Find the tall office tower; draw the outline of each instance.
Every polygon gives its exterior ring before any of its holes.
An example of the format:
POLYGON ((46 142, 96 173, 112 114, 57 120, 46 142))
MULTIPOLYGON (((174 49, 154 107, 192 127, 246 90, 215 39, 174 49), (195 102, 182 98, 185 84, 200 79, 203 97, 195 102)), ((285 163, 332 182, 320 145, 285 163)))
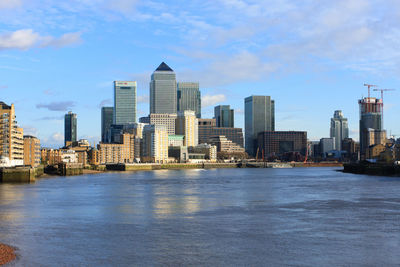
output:
POLYGON ((198 120, 194 111, 180 111, 182 112, 178 112, 178 115, 176 121, 176 128, 175 133, 179 135, 184 135, 184 146, 194 146, 198 145, 198 120))
POLYGON ((121 124, 136 123, 136 108, 137 104, 136 99, 137 84, 136 81, 114 81, 114 103, 113 124, 121 124))
POLYGON ((333 136, 335 139, 335 145, 334 149, 339 151, 342 150, 341 144, 343 140, 349 136, 348 122, 347 118, 344 118, 341 110, 336 110, 332 119, 331 117, 330 135, 331 139, 333 136))
POLYGON ((199 83, 191 82, 179 82, 177 85, 178 90, 177 93, 178 112, 183 111, 190 110, 195 112, 197 118, 201 118, 201 96, 199 88, 199 83))
POLYGON ((65 139, 64 145, 66 146, 71 143, 77 141, 77 114, 73 113, 70 111, 69 110, 68 114, 65 114, 64 127, 64 141, 65 139))
POLYGON ((270 131, 275 131, 275 103, 270 96, 251 96, 246 98, 245 99, 245 144, 246 152, 250 155, 255 156, 257 148, 257 140, 259 132, 270 131))
POLYGON ((176 76, 173 70, 166 64, 163 61, 159 66, 153 73, 151 76, 150 89, 150 114, 154 113, 159 114, 170 114, 177 113, 177 91, 176 76))
POLYGON ((149 116, 140 118, 140 122, 143 123, 158 125, 162 125, 166 126, 169 135, 175 135, 176 122, 177 114, 150 114, 149 116))
POLYGON ((381 99, 378 99, 374 97, 366 97, 360 100, 359 99, 360 115, 360 126, 359 130, 360 138, 360 152, 362 156, 365 155, 366 151, 368 147, 367 140, 368 133, 370 129, 381 131, 382 129, 382 107, 383 103, 381 99))
POLYGON ((145 125, 143 131, 143 144, 142 151, 143 161, 146 162, 162 163, 167 162, 168 158, 168 132, 166 126, 162 125, 145 125))
POLYGON ((216 123, 217 127, 234 127, 234 110, 232 109, 230 109, 230 105, 219 105, 215 107, 214 108, 214 116, 216 120, 216 123))
POLYGON ((26 135, 24 137, 23 135, 24 141, 24 165, 35 167, 41 164, 41 159, 40 140, 34 136, 26 135))
POLYGON ((23 165, 24 163, 24 150, 23 129, 18 127, 17 124, 14 105, 9 106, 3 102, 0 102, 0 155, 8 159, 10 166, 23 165))
POLYGON ((101 112, 101 142, 105 143, 110 141, 107 139, 107 135, 108 131, 113 123, 113 107, 102 107, 101 112))

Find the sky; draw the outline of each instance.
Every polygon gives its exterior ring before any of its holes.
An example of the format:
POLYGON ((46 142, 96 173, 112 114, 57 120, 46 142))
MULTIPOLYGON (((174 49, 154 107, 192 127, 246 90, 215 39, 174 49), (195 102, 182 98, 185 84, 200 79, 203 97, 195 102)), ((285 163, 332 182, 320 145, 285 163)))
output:
MULTIPOLYGON (((78 114, 78 139, 88 139, 91 143, 100 141, 101 107, 113 105, 113 80, 129 80, 138 82, 138 118, 149 114, 149 83, 151 74, 163 60, 175 71, 178 81, 199 82, 202 96, 202 118, 213 118, 213 106, 220 104, 230 104, 235 111, 235 127, 244 127, 244 98, 251 95, 269 95, 275 100, 276 118, 276 130, 294 130, 307 131, 309 140, 318 140, 323 137, 329 137, 330 120, 335 110, 342 110, 349 121, 350 137, 358 140, 359 111, 357 101, 368 93, 364 83, 376 84, 380 88, 398 89, 385 94, 384 127, 391 133, 400 137, 399 107, 400 41, 400 5, 398 0, 337 0, 333 1, 315 0, 260 0, 254 1, 234 0, 192 1, 174 0, 165 1, 147 0, 0 0, 0 101, 15 105, 18 124, 24 128, 24 133, 40 137, 42 146, 57 147, 63 144, 64 114, 70 110, 78 114)), ((372 92, 372 96, 380 96, 379 92, 372 92)))

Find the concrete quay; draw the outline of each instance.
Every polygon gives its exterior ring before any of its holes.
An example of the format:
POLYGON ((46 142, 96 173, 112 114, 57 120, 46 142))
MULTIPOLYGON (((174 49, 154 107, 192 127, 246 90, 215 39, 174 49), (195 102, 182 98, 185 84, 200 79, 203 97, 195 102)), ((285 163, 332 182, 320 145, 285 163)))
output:
POLYGON ((30 183, 35 182, 36 178, 41 176, 44 172, 44 170, 43 166, 39 166, 34 168, 28 167, 22 167, 4 168, 0 168, 0 183, 30 183))

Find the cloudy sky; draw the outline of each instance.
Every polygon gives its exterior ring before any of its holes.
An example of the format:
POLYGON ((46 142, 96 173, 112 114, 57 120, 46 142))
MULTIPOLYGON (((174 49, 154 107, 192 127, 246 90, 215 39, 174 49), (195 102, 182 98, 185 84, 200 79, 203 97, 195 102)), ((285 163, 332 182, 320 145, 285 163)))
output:
POLYGON ((264 0, 250 1, 234 0, 192 1, 174 0, 165 1, 149 0, 0 0, 0 102, 15 103, 18 123, 25 129, 25 133, 37 135, 45 146, 55 146, 63 144, 63 116, 69 109, 78 114, 78 137, 98 141, 100 134, 100 107, 112 103, 112 80, 134 80, 138 82, 138 116, 145 116, 148 112, 149 79, 151 74, 163 60, 176 72, 178 81, 196 81, 200 83, 203 101, 202 117, 212 117, 214 104, 230 104, 235 110, 235 126, 243 127, 244 97, 251 95, 271 95, 276 102, 276 130, 306 130, 311 141, 329 136, 330 117, 339 108, 349 120, 351 136, 358 139, 358 109, 357 100, 368 93, 363 83, 372 83, 384 88, 397 88, 385 95, 385 128, 400 136, 399 76, 400 68, 400 3, 396 0, 337 0, 333 1, 313 0, 264 0))

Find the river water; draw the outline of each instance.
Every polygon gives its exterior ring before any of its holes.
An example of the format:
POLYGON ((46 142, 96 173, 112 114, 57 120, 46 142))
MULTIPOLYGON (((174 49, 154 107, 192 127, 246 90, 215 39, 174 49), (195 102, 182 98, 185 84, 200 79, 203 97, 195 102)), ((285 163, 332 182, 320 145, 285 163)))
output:
POLYGON ((0 241, 16 247, 19 258, 10 266, 190 266, 194 265, 211 266, 398 266, 400 262, 400 178, 357 175, 341 173, 334 168, 294 168, 290 169, 222 169, 200 170, 168 170, 95 174, 64 178, 42 178, 33 184, 13 185, 0 183, 0 241))

